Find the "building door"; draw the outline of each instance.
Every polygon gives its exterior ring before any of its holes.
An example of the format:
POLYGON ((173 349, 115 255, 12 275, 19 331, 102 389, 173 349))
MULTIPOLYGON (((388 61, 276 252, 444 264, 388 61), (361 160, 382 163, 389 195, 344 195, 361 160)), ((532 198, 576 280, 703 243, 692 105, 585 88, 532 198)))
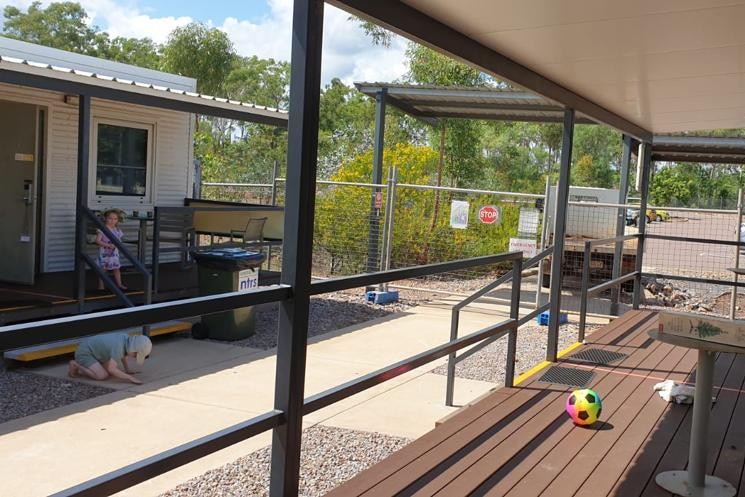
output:
POLYGON ((36 183, 38 158, 37 154, 37 106, 21 103, 0 101, 0 179, 0 255, 0 280, 5 281, 33 284, 36 253, 36 233, 37 187, 36 183))

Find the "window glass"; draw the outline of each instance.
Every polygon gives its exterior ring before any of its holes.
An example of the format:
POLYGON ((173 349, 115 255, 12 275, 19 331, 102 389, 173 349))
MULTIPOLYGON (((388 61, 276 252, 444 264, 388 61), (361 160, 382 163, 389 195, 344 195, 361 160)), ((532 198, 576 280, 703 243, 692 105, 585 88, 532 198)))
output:
POLYGON ((108 124, 98 124, 96 182, 96 195, 144 196, 146 192, 148 150, 148 130, 108 124))

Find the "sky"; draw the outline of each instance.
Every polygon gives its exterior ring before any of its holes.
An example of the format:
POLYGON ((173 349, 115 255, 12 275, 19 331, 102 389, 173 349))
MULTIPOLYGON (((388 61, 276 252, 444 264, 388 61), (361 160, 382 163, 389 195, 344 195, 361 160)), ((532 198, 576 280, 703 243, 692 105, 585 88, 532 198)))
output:
MULTIPOLYGON (((169 33, 175 28, 193 21, 200 21, 225 31, 233 42, 239 55, 290 61, 292 0, 240 0, 236 1, 214 0, 77 0, 91 17, 93 23, 113 36, 148 37, 159 43, 165 42, 169 33)), ((393 81, 402 77, 406 71, 404 56, 406 41, 396 36, 390 48, 374 46, 348 14, 327 4, 325 10, 322 83, 326 84, 333 78, 339 78, 348 84, 357 81, 380 82, 393 81)), ((13 5, 25 10, 33 0, 0 0, 0 7, 13 5)), ((49 4, 50 0, 42 0, 43 5, 49 4)))

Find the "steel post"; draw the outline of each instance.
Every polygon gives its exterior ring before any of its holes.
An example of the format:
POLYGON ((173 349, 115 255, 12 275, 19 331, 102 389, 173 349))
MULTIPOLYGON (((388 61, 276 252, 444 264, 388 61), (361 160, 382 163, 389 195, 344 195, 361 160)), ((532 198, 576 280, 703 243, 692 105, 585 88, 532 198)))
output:
MULTIPOLYGON (((375 128, 375 132, 373 156, 373 167, 372 184, 379 185, 382 181, 384 143, 386 96, 388 89, 384 88, 376 94, 375 128)), ((378 254, 379 245, 380 215, 380 206, 378 203, 378 197, 383 194, 379 186, 376 186, 372 189, 369 225, 368 260, 367 268, 368 272, 373 272, 379 269, 378 264, 380 260, 378 254)))
POLYGON ((558 353, 558 340, 561 304, 562 270, 562 265, 566 227, 566 214, 568 201, 575 113, 573 109, 566 109, 564 115, 562 144, 557 192, 557 198, 555 199, 554 234, 553 242, 554 248, 551 264, 550 311, 546 356, 548 361, 555 361, 558 353))
POLYGON ((78 134, 76 208, 75 251, 75 258, 74 262, 76 278, 75 283, 75 294, 78 301, 79 312, 83 313, 85 300, 86 282, 86 275, 85 262, 82 257, 86 247, 87 219, 83 211, 87 204, 88 199, 89 171, 89 159, 91 128, 91 96, 80 93, 78 108, 78 134))
POLYGON ((590 274, 591 244, 590 242, 585 242, 585 245, 583 257, 583 272, 581 282, 580 307, 579 323, 578 338, 578 342, 584 342, 586 322, 586 316, 588 304, 588 293, 590 274))
POLYGON ((643 290, 641 278, 642 271, 646 226, 646 215, 648 196, 651 159, 651 143, 645 143, 641 145, 642 151, 642 170, 640 188, 640 207, 638 219, 638 231, 641 235, 637 240, 637 246, 635 268, 637 275, 634 281, 633 309, 638 309, 643 297, 643 290))
MULTIPOLYGON (((452 407, 454 402, 454 389, 456 361, 456 351, 449 353, 447 366, 446 393, 445 405, 452 407)), ((451 312, 450 342, 454 341, 458 338, 459 318, 460 308, 453 308, 451 312)))
POLYGON ((307 335, 309 311, 317 162, 319 106, 321 77, 321 61, 324 2, 320 0, 295 0, 293 14, 290 94, 284 236, 281 282, 292 287, 292 298, 280 303, 274 408, 284 413, 285 423, 273 430, 271 458, 270 497, 298 495, 307 345, 307 335))
MULTIPOLYGON (((738 214, 736 230, 736 242, 737 242, 734 267, 739 269, 741 245, 740 242, 742 235, 741 229, 743 213, 743 190, 740 186, 738 193, 738 205, 737 203, 738 214)), ((734 320, 735 318, 737 303, 737 286, 733 285, 731 292, 730 315, 730 319, 734 320)), ((738 273, 734 271, 733 280, 735 284, 738 282, 738 273)))
POLYGON ((522 269, 522 261, 519 259, 513 260, 512 277, 510 317, 515 321, 514 326, 510 328, 508 335, 508 342, 506 360, 505 381, 504 383, 506 387, 510 387, 514 386, 514 380, 517 336, 520 304, 522 269))
MULTIPOLYGON (((628 191, 629 177, 629 165, 631 154, 631 137, 624 134, 623 141, 623 147, 619 188, 618 204, 626 204, 628 191)), ((621 275, 622 267, 624 242, 617 242, 615 245, 612 274, 612 279, 618 279, 621 275)), ((625 232, 626 222, 626 208, 619 208, 616 227, 616 236, 622 236, 625 232)), ((618 308, 620 292, 620 287, 611 289, 611 315, 618 315, 618 308)))
MULTIPOLYGON (((539 252, 544 250, 546 248, 547 228, 548 225, 547 220, 548 218, 547 213, 550 191, 550 179, 547 174, 546 180, 545 193, 543 202, 543 219, 541 229, 540 248, 539 252)), ((538 309, 543 304, 542 300, 543 288, 543 277, 544 273, 543 268, 543 260, 538 265, 537 283, 535 299, 536 298, 535 308, 538 309)))

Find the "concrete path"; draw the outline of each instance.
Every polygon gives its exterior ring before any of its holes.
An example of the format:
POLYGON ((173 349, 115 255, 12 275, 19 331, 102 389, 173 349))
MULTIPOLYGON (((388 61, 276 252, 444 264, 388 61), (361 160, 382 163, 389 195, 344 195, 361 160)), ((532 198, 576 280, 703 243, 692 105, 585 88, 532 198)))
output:
MULTIPOLYGON (((250 418, 272 408, 274 391, 275 363, 274 352, 174 337, 156 341, 154 351, 140 376, 146 383, 140 386, 110 381, 106 385, 117 389, 114 393, 0 424, 0 476, 3 497, 34 497, 53 493, 250 418)), ((450 314, 449 305, 425 306, 311 339, 308 350, 306 396, 312 395, 448 341, 450 314)), ((429 372, 446 360, 439 360, 305 417, 306 426, 317 424, 416 438, 433 428, 436 421, 456 410, 444 406, 445 377, 429 372)), ((159 494, 183 482, 269 444, 271 434, 265 433, 137 486, 119 494, 140 497, 159 494)), ((461 314, 461 335, 498 321, 493 307, 480 305, 461 314)), ((459 378, 456 383, 456 404, 463 404, 487 392, 494 384, 459 378)), ((35 373, 66 378, 66 362, 34 369, 35 373)))

